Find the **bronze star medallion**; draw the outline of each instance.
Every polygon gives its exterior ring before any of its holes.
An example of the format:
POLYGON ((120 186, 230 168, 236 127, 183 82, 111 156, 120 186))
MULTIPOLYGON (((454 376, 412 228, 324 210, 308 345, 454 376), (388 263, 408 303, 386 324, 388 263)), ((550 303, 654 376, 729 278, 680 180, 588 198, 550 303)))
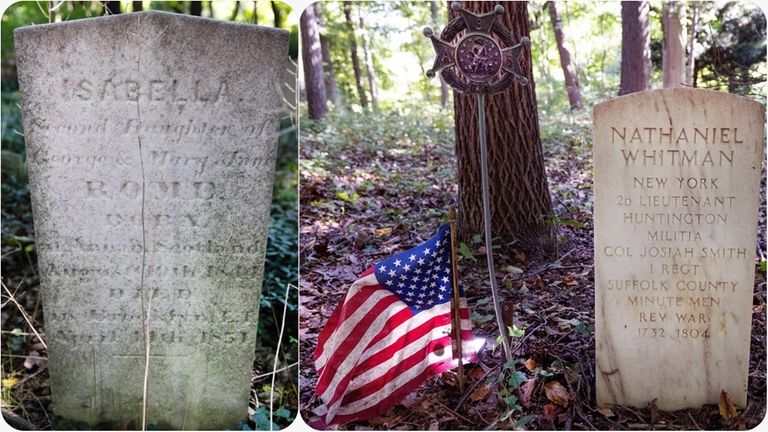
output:
POLYGON ((458 92, 465 93, 495 94, 506 90, 516 78, 524 86, 529 81, 522 74, 519 64, 519 58, 524 47, 530 44, 529 39, 524 37, 516 44, 511 33, 496 17, 504 12, 503 6, 497 4, 492 12, 476 14, 464 8, 459 2, 455 0, 450 7, 459 13, 443 30, 440 37, 436 37, 430 28, 424 29, 424 35, 430 39, 437 54, 433 67, 425 73, 431 78, 440 73, 444 81, 458 92))

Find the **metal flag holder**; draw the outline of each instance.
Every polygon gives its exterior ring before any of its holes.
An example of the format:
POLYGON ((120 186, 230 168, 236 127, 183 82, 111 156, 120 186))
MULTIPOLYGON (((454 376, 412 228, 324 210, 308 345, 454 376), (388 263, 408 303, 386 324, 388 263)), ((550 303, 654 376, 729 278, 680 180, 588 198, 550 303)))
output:
MULTIPOLYGON (((432 69, 425 72, 430 79, 440 73, 443 80, 457 92, 467 94, 476 94, 478 113, 478 130, 480 149, 484 236, 487 261, 496 318, 500 333, 506 361, 513 360, 508 334, 503 319, 493 257, 490 211, 485 106, 485 96, 500 93, 508 89, 517 80, 522 85, 528 85, 528 79, 522 75, 519 65, 519 58, 523 48, 530 45, 530 39, 524 36, 516 44, 509 29, 495 18, 504 13, 504 7, 497 4, 492 12, 477 14, 466 9, 457 1, 453 1, 450 7, 460 15, 449 22, 437 38, 431 28, 424 28, 424 35, 431 40, 437 55, 432 69)), ((459 358, 460 374, 463 372, 461 354, 461 326, 454 325, 459 358)), ((458 311, 458 298, 455 306, 458 311)))

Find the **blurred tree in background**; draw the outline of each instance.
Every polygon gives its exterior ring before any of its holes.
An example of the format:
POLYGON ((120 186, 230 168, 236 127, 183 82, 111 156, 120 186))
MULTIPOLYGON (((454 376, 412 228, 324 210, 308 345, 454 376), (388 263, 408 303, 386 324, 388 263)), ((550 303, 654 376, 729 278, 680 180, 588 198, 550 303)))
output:
MULTIPOLYGON (((366 2, 352 3, 327 1, 315 4, 316 16, 322 16, 321 38, 328 53, 323 69, 327 75, 331 67, 343 103, 359 113, 371 98, 370 89, 365 89, 362 36, 368 40, 379 102, 383 110, 396 110, 415 103, 441 104, 441 81, 427 79, 422 72, 430 67, 434 56, 429 41, 420 34, 424 26, 441 29, 448 20, 446 2, 366 2), (357 52, 359 81, 355 76, 354 56, 357 52), (364 28, 359 27, 359 15, 364 17, 364 28)), ((757 96, 765 92, 766 65, 765 60, 766 19, 759 8, 743 2, 705 2, 680 3, 686 66, 694 65, 692 86, 757 96)), ((578 82, 584 106, 590 107, 619 93, 622 40, 621 4, 617 2, 584 1, 580 2, 554 2, 560 28, 564 35, 563 45, 568 49, 574 81, 578 82)), ((527 2, 530 17, 534 76, 542 113, 561 112, 569 103, 555 29, 547 1, 527 2)), ((650 38, 650 88, 662 88, 662 50, 664 35, 662 28, 662 1, 647 1, 648 34, 650 38)))

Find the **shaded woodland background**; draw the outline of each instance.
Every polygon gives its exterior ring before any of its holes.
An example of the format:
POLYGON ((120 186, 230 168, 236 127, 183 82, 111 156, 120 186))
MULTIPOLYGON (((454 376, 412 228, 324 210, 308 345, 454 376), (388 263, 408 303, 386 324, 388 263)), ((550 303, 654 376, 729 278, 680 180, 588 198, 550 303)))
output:
MULTIPOLYGON (((447 217, 449 206, 459 207, 460 277, 466 291, 476 331, 490 340, 482 361, 468 370, 468 390, 460 394, 454 373, 437 376, 379 419, 348 424, 338 429, 739 429, 756 427, 766 415, 766 312, 765 179, 761 191, 754 299, 748 406, 734 414, 727 405, 665 413, 650 405, 644 409, 596 407, 594 389, 594 305, 592 225, 591 107, 621 94, 661 87, 690 86, 739 94, 764 102, 766 94, 766 17, 757 6, 740 2, 500 2, 507 8, 502 19, 516 38, 531 37, 530 57, 520 65, 532 83, 526 88, 517 87, 488 101, 490 185, 496 266, 502 290, 504 317, 515 357, 509 362, 499 350, 482 243, 475 108, 473 98, 455 94, 438 80, 424 76, 435 58, 431 43, 421 33, 427 25, 439 32, 449 20, 448 2, 323 2, 306 9, 301 19, 303 74, 300 149, 300 335, 301 339, 300 398, 304 418, 320 403, 313 394, 317 377, 311 360, 318 333, 351 282, 376 261, 425 241, 447 217)), ((472 11, 490 11, 495 2, 461 2, 472 11)))
MULTIPOLYGON (((52 417, 45 350, 19 310, 24 309, 36 331, 44 337, 45 328, 41 302, 34 233, 25 165, 26 158, 13 44, 13 31, 16 27, 152 9, 286 29, 291 32, 290 53, 295 68, 286 75, 294 77, 298 51, 298 19, 289 6, 278 1, 133 1, 101 2, 79 1, 31 1, 12 4, 2 16, 2 281, 2 406, 5 419, 18 428, 50 429, 52 417)), ((260 312, 258 348, 252 375, 251 414, 247 424, 231 425, 231 429, 270 430, 269 398, 274 390, 273 429, 279 429, 290 424, 297 413, 297 389, 296 374, 298 357, 297 290, 289 287, 298 284, 297 253, 297 143, 295 107, 288 105, 281 123, 283 133, 280 140, 260 312), (284 307, 287 311, 276 382, 272 389, 272 373, 284 307), (290 296, 285 304, 286 289, 290 296)), ((284 88, 287 104, 295 104, 295 84, 289 81, 284 88)))

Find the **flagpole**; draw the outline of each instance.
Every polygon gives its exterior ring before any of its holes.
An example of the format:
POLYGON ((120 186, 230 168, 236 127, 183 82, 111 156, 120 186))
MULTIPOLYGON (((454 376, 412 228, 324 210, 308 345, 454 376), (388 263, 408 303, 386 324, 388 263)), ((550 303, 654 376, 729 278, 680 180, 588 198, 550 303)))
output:
POLYGON ((485 243, 487 262, 491 286, 491 290, 497 323, 499 330, 506 361, 512 361, 513 359, 506 328, 502 318, 502 311, 500 297, 498 291, 493 255, 489 195, 489 182, 487 148, 486 127, 484 94, 477 94, 478 120, 478 130, 480 149, 481 178, 483 213, 483 219, 485 243))
POLYGON ((454 208, 450 208, 449 213, 451 240, 451 257, 453 293, 452 298, 453 320, 454 334, 456 346, 456 350, 458 361, 458 380, 460 392, 464 393, 464 376, 462 344, 460 306, 460 292, 458 282, 457 244, 456 221, 456 213, 454 208))

